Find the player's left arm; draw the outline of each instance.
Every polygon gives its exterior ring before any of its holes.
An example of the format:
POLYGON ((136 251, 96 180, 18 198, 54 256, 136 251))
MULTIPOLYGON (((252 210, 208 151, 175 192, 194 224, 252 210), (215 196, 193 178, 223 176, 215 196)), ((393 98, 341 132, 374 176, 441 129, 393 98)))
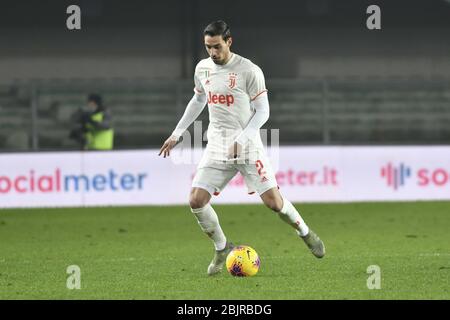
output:
POLYGON ((230 147, 228 157, 231 158, 237 158, 245 145, 251 140, 255 139, 259 133, 260 128, 266 123, 269 118, 270 112, 268 97, 264 76, 262 70, 257 66, 249 75, 247 79, 247 89, 255 112, 245 128, 235 140, 233 145, 230 147))
POLYGON ((235 141, 236 142, 243 146, 250 140, 252 140, 256 138, 261 128, 268 120, 270 115, 270 111, 268 97, 267 92, 263 92, 252 102, 255 112, 247 125, 235 141))

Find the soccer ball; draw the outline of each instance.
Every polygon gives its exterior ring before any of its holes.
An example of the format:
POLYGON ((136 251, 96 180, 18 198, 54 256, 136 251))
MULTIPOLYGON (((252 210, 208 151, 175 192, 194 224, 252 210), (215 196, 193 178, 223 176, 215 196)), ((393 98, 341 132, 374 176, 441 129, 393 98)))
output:
POLYGON ((241 245, 234 248, 228 255, 226 261, 226 266, 228 271, 231 275, 241 277, 254 276, 258 272, 260 265, 260 261, 259 257, 257 253, 254 249, 250 247, 245 245, 241 245))

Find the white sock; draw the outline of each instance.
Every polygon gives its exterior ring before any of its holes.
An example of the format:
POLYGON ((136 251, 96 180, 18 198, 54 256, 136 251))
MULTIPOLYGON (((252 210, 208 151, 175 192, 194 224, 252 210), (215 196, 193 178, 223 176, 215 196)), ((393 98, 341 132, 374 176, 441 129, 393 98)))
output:
POLYGON ((309 232, 309 228, 306 224, 302 218, 299 213, 289 200, 287 200, 284 196, 283 199, 283 205, 282 210, 278 213, 281 219, 296 229, 298 234, 303 237, 307 235, 309 232))
POLYGON ((217 214, 209 203, 202 208, 193 209, 191 208, 192 214, 193 212, 196 217, 199 225, 204 233, 208 235, 208 237, 214 242, 215 250, 219 251, 224 249, 226 245, 226 238, 220 226, 217 214))

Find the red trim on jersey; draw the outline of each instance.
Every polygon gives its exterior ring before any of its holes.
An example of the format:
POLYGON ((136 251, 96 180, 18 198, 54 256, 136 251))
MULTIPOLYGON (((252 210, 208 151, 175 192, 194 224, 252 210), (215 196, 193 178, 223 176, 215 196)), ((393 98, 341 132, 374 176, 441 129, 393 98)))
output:
POLYGON ((219 192, 214 192, 213 194, 216 196, 217 196, 221 193, 219 192))
POLYGON ((253 101, 260 95, 268 91, 267 89, 265 90, 264 90, 257 94, 255 97, 250 100, 253 101))

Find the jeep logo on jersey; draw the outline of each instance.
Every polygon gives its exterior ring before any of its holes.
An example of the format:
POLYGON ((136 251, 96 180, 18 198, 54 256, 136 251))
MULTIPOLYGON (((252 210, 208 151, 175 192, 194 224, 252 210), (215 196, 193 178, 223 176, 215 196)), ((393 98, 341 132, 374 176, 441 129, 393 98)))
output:
POLYGON ((211 94, 213 93, 209 92, 208 97, 208 104, 226 104, 228 107, 234 103, 234 96, 230 94, 225 95, 219 94, 221 95, 215 94, 211 94))

